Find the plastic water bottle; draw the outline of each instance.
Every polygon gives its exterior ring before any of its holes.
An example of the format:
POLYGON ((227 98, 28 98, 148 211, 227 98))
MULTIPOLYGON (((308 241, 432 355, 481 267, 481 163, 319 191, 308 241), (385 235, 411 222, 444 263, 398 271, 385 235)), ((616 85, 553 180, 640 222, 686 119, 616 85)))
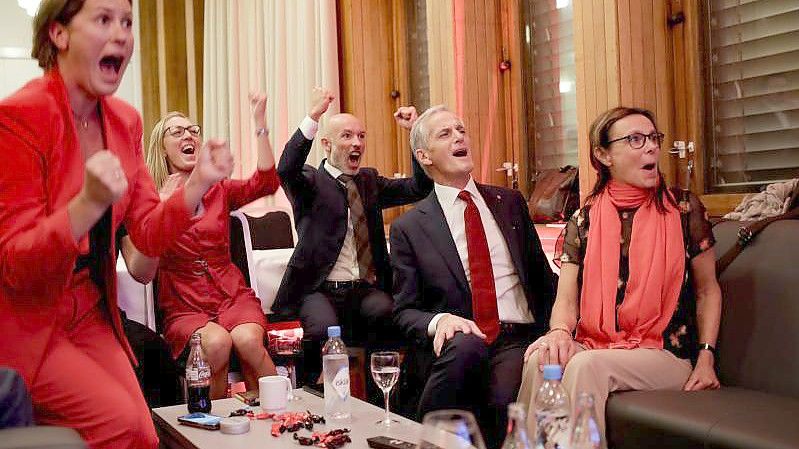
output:
POLYGON ((188 404, 188 409, 189 413, 200 412, 209 413, 211 409, 210 388, 211 370, 209 365, 205 359, 201 345, 201 335, 198 331, 191 335, 190 344, 190 351, 186 365, 186 373, 188 404))
POLYGON ((322 359, 324 383, 325 414, 328 419, 337 420, 349 420, 351 415, 349 360, 346 346, 340 337, 342 332, 339 326, 330 326, 327 330, 329 337, 322 350, 322 359))
POLYGON ((561 384, 562 372, 560 365, 545 365, 543 371, 544 381, 535 398, 536 420, 536 449, 566 449, 569 441, 569 399, 561 384))
POLYGON ((572 423, 570 445, 569 449, 598 449, 602 447, 601 442, 601 435, 598 425, 594 405, 594 399, 592 395, 587 393, 580 393, 576 403, 576 416, 572 423))
POLYGON ((524 407, 521 403, 512 403, 508 405, 508 430, 503 444, 501 449, 532 449, 532 446, 528 438, 526 430, 526 413, 524 407))

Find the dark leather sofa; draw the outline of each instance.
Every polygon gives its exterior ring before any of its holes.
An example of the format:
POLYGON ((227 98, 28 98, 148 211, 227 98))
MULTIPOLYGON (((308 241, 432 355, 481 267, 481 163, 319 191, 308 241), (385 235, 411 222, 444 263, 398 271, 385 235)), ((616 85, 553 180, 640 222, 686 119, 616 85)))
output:
MULTIPOLYGON (((611 395, 606 408, 609 446, 616 449, 637 448, 799 448, 799 220, 786 220, 773 223, 759 234, 720 277, 723 300, 723 312, 719 338, 717 364, 722 388, 714 391, 688 392, 624 392, 611 395)), ((713 229, 718 242, 715 248, 718 257, 734 244, 740 222, 721 222, 713 229)))

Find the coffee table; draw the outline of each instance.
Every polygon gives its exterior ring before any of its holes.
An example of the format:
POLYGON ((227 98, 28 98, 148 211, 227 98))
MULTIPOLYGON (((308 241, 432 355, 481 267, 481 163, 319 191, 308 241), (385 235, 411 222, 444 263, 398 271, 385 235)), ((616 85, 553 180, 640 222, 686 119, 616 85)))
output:
MULTIPOLYGON (((253 449, 261 448, 278 449, 305 449, 295 441, 292 434, 287 432, 278 437, 270 436, 272 420, 252 420, 250 432, 239 435, 230 435, 186 426, 178 424, 177 417, 188 413, 186 404, 157 408, 152 410, 153 419, 160 438, 162 448, 177 449, 253 449)), ((400 422, 387 430, 374 424, 384 417, 384 410, 356 398, 352 398, 352 421, 345 424, 334 423, 325 425, 319 424, 314 425, 314 431, 325 431, 335 428, 345 427, 351 430, 350 435, 352 441, 341 449, 368 449, 367 438, 383 435, 416 443, 421 429, 421 424, 392 413, 392 417, 400 422)), ((293 393, 302 399, 288 403, 288 411, 310 411, 315 414, 323 414, 324 408, 323 399, 298 388, 293 393)), ((239 399, 231 398, 212 401, 212 415, 228 416, 231 411, 246 407, 239 399)), ((310 432, 303 430, 298 433, 302 436, 310 436, 310 432)))

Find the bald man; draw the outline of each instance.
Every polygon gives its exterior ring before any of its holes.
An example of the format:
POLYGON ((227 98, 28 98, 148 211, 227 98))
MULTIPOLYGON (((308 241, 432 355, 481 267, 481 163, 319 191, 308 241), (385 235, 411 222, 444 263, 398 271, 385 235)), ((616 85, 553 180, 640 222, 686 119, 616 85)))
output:
MULTIPOLYGON (((361 167, 366 150, 366 130, 361 120, 350 114, 339 114, 329 117, 321 135, 321 143, 326 155, 318 168, 305 164, 318 128, 318 122, 335 97, 328 91, 319 91, 309 112, 285 147, 277 169, 282 184, 293 206, 298 242, 283 278, 272 310, 282 317, 298 317, 302 323, 306 339, 314 343, 306 347, 306 379, 317 379, 322 358, 318 354, 328 326, 341 325, 346 342, 366 345, 367 350, 381 347, 388 335, 397 334, 390 331, 393 301, 390 295, 392 280, 381 209, 412 203, 424 199, 434 185, 414 159, 412 178, 393 179, 380 176, 375 168, 361 167)), ((400 108, 394 116, 399 126, 409 129, 416 118, 415 107, 400 108)))

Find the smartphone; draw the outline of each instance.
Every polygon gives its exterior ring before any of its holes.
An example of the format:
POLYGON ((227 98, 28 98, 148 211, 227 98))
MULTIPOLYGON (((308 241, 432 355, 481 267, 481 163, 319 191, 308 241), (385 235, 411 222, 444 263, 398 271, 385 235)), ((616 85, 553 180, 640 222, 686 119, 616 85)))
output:
POLYGON ((234 393, 234 396, 246 404, 250 406, 256 406, 260 405, 259 402, 259 390, 249 390, 247 391, 234 393))
POLYGON ((305 384, 307 385, 303 385, 302 389, 307 392, 316 396, 322 398, 324 397, 324 393, 322 389, 323 385, 319 384, 305 384))
POLYGON ((177 419, 180 424, 209 430, 218 430, 220 426, 221 417, 201 412, 198 412, 180 416, 177 419))
POLYGON ((367 438, 368 446, 375 449, 416 449, 417 445, 413 443, 398 439, 385 436, 380 436, 376 437, 367 438))

